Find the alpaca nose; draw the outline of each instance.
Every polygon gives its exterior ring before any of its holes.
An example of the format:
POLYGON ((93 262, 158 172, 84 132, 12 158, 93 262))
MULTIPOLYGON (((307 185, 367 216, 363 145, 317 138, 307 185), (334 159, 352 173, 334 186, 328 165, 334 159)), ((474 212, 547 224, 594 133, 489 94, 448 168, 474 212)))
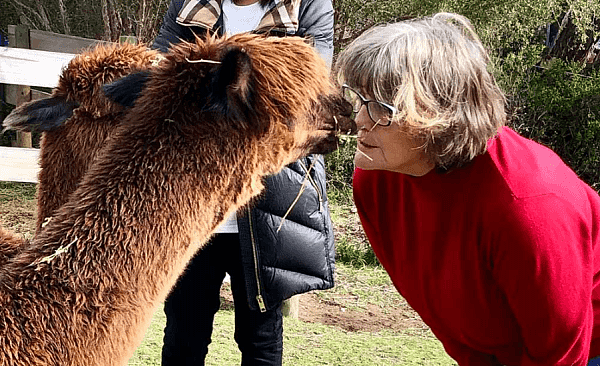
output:
POLYGON ((353 105, 344 99, 342 99, 341 102, 339 118, 336 118, 337 123, 336 128, 336 132, 343 134, 350 135, 355 135, 358 129, 355 121, 353 118, 353 105))

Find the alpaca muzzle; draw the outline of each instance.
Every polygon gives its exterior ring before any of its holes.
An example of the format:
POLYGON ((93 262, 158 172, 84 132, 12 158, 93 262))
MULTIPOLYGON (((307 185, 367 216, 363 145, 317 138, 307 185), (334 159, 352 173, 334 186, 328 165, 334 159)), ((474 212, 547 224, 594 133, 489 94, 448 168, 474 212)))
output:
POLYGON ((320 110, 321 125, 318 131, 326 133, 321 138, 314 142, 308 149, 308 154, 328 154, 338 149, 339 145, 339 137, 345 135, 356 135, 357 131, 357 126, 355 122, 351 117, 352 113, 352 105, 338 95, 331 97, 329 101, 321 100, 323 104, 320 110))

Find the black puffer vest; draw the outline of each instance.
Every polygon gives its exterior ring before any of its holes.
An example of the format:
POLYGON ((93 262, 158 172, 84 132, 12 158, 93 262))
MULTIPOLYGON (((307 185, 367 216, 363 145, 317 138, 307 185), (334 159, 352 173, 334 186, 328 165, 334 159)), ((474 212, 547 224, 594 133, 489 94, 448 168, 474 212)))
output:
MULTIPOLYGON (((334 284, 333 276, 335 255, 333 230, 327 203, 324 160, 321 155, 310 155, 290 165, 277 175, 267 178, 265 184, 266 188, 261 197, 250 206, 237 213, 242 259, 250 309, 265 311, 272 308, 291 296, 312 290, 332 288, 334 284)), ((310 36, 317 50, 330 65, 333 52, 333 8, 330 0, 302 0, 298 9, 294 9, 293 0, 271 0, 267 13, 256 32, 265 29, 274 30, 278 34, 310 36)), ((185 40, 193 40, 194 34, 203 35, 207 29, 221 33, 223 29, 221 9, 215 9, 214 4, 220 5, 221 1, 195 0, 172 0, 159 34, 152 46, 166 53, 170 44, 185 40)))

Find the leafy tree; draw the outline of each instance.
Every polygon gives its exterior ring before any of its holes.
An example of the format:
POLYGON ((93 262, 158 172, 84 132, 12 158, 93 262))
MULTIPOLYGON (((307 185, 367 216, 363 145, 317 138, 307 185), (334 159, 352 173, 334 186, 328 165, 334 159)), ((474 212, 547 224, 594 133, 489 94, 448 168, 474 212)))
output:
POLYGON ((333 0, 335 12, 335 29, 334 44, 338 51, 366 30, 377 24, 384 22, 388 22, 413 17, 419 15, 413 8, 411 1, 393 0, 333 0))
POLYGON ((567 52, 560 52, 561 49, 579 49, 579 58, 571 51, 571 60, 580 59, 592 47, 600 32, 600 2, 596 0, 405 0, 334 0, 334 7, 336 11, 336 27, 335 42, 338 49, 343 47, 365 30, 376 24, 398 21, 404 19, 424 16, 443 11, 459 13, 470 19, 493 57, 502 60, 509 53, 535 56, 529 51, 522 48, 534 47, 537 58, 527 60, 531 67, 542 59, 547 25, 553 23, 560 27, 557 44, 553 56, 568 58, 567 52))

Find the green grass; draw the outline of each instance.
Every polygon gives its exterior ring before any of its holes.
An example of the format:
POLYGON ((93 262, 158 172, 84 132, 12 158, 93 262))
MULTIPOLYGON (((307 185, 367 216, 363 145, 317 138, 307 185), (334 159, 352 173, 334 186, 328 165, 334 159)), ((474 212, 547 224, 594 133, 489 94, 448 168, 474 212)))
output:
MULTIPOLYGON (((398 333, 386 331, 376 333, 358 332, 346 332, 335 327, 314 323, 306 323, 296 319, 284 318, 284 345, 283 364, 296 366, 333 365, 347 366, 392 365, 457 365, 447 355, 438 341, 429 335, 417 334, 409 330, 398 333)), ((206 362, 206 366, 218 366, 239 365, 241 356, 233 337, 233 329, 234 315, 233 310, 220 310, 215 317, 213 336, 206 362)), ((148 330, 143 342, 129 362, 128 366, 149 366, 160 365, 160 351, 162 343, 162 331, 165 321, 164 314, 160 308, 155 314, 152 325, 148 330)))
POLYGON ((36 191, 36 184, 28 183, 21 183, 1 182, 0 180, 0 202, 6 202, 18 200, 18 201, 29 200, 35 199, 36 191))
MULTIPOLYGON (((389 330, 374 332, 348 332, 337 327, 315 323, 309 323, 286 317, 284 321, 284 345, 283 364, 296 366, 331 365, 349 366, 362 365, 435 365, 448 366, 456 364, 445 352, 441 344, 428 329, 420 327, 410 328, 396 332, 389 330)), ((387 309, 405 308, 405 318, 417 317, 398 293, 391 289, 389 277, 381 267, 357 267, 340 263, 337 267, 337 286, 330 290, 316 293, 326 301, 330 301, 340 304, 347 309, 366 310, 369 304, 376 304, 387 309)), ((215 317, 213 336, 206 362, 206 366, 216 366, 239 365, 241 356, 233 337, 234 329, 234 311, 229 309, 219 311, 215 317)), ((165 317, 161 307, 155 314, 151 325, 142 344, 129 362, 129 366, 159 366, 165 317)))
POLYGON ((286 318, 284 324, 285 328, 284 353, 284 364, 289 365, 451 365, 452 361, 445 354, 438 341, 430 338, 423 338, 386 331, 374 334, 363 332, 346 332, 333 327, 320 324, 312 324, 286 318))
POLYGON ((332 221, 334 222, 336 237, 336 261, 352 265, 356 267, 369 266, 378 266, 379 262, 369 245, 360 223, 356 209, 353 203, 351 187, 348 184, 343 186, 330 187, 328 191, 329 205, 332 221))

